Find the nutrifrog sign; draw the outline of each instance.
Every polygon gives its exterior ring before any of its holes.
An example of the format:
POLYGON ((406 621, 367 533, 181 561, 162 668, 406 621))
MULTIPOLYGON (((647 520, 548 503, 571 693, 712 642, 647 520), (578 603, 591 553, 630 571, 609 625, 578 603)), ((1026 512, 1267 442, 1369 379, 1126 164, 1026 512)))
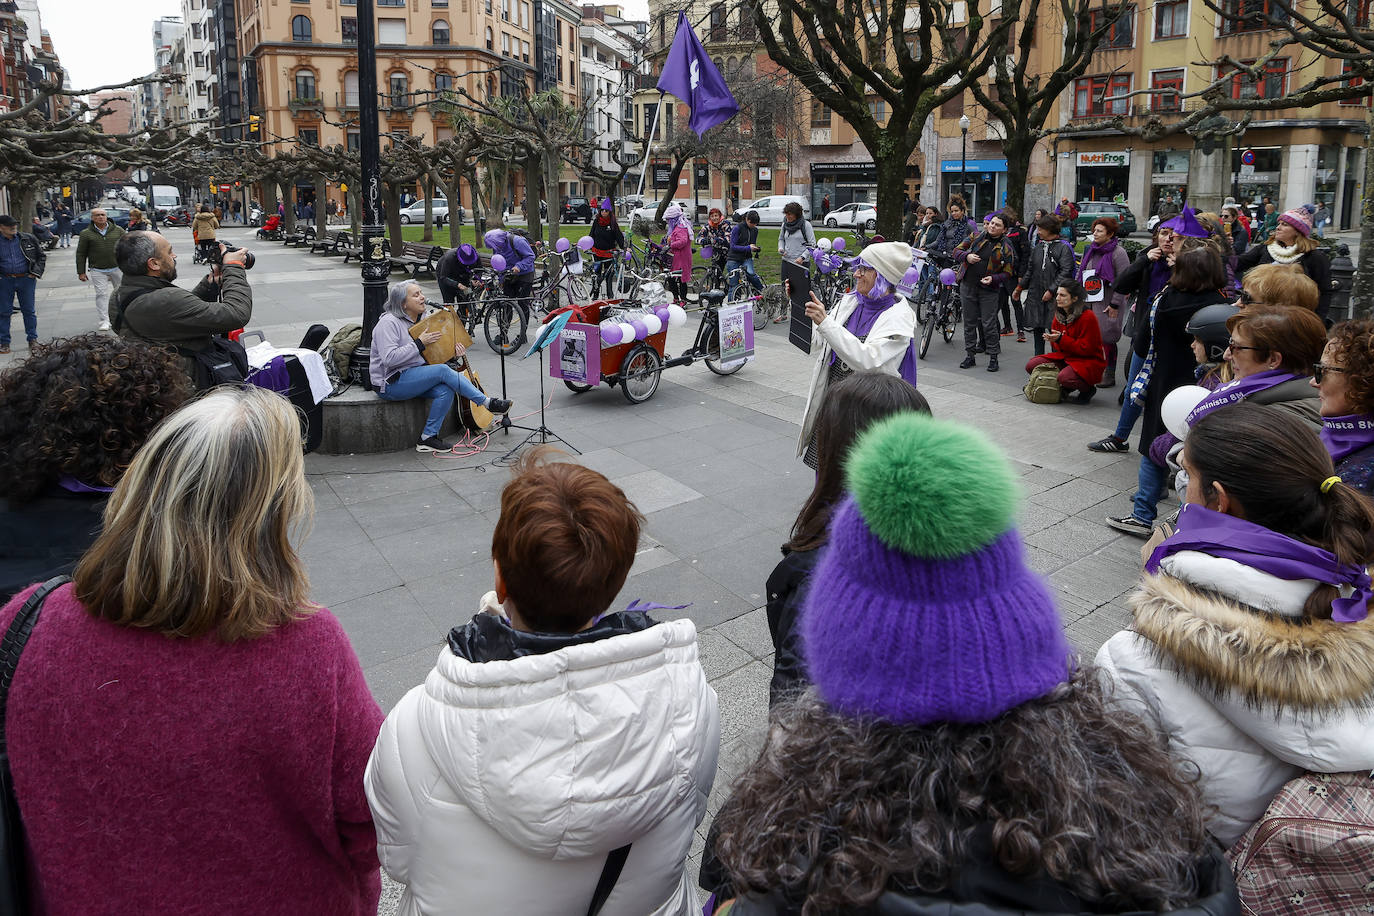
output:
POLYGON ((1131 155, 1129 151, 1117 151, 1115 152, 1079 152, 1077 164, 1080 167, 1129 167, 1131 155))

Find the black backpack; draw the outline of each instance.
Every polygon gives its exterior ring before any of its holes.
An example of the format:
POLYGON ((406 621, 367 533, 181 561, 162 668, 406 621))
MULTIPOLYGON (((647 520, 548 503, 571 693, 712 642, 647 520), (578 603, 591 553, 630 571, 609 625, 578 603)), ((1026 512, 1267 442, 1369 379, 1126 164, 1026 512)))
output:
MULTIPOLYGON (((250 368, 245 348, 239 343, 222 336, 212 335, 208 346, 200 351, 179 347, 174 348, 180 355, 192 360, 192 381, 197 391, 204 391, 222 384, 244 384, 250 368)), ((137 298, 150 290, 139 290, 120 300, 114 326, 117 333, 128 320, 128 308, 137 298)))

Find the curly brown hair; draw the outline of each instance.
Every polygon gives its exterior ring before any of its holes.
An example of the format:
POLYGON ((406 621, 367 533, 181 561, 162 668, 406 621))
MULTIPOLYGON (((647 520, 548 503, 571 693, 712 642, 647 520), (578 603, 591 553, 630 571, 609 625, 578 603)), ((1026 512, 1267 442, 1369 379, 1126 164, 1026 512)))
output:
POLYGON ((19 504, 33 500, 66 475, 90 485, 114 486, 155 426, 192 396, 192 388, 182 359, 171 350, 94 333, 32 345, 30 358, 0 375, 0 458, 7 470, 0 478, 0 495, 19 504))
POLYGON ((743 774, 719 816, 716 852, 737 893, 780 891, 800 904, 803 916, 860 909, 891 888, 931 894, 945 890, 967 856, 972 835, 990 830, 992 854, 1000 867, 1013 876, 1047 875, 1093 907, 1109 911, 1174 909, 1197 898, 1200 892, 1199 863, 1206 857, 1209 842, 1194 772, 1186 774, 1138 718, 1110 704, 1100 673, 1083 668, 1051 694, 1020 706, 988 723, 909 727, 833 713, 811 688, 775 709, 767 743, 757 763, 743 774))
POLYGON ((1337 324, 1331 331, 1329 342, 1333 345, 1335 353, 1348 371, 1346 375, 1350 401, 1356 405, 1359 413, 1374 413, 1374 319, 1356 319, 1337 324))

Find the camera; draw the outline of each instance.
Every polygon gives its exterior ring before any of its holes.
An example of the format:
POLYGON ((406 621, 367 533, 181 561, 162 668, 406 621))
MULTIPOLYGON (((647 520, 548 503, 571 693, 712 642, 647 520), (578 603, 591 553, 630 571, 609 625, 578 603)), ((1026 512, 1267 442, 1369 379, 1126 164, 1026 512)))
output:
MULTIPOLYGON (((226 243, 219 243, 223 245, 222 251, 219 245, 211 246, 207 245, 205 249, 205 258, 208 263, 222 267, 223 253, 242 250, 241 246, 236 246, 226 243)), ((255 262, 255 257, 251 251, 246 251, 243 265, 244 269, 252 269, 255 262)))

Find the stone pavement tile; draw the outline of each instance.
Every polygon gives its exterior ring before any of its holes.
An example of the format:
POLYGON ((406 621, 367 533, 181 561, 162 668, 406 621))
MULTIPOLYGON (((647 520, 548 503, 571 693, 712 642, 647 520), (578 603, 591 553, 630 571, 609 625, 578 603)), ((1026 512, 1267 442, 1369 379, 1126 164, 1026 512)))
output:
POLYGON ((330 609, 343 624, 350 636, 364 669, 425 649, 432 649, 435 656, 445 633, 437 632, 434 622, 409 591, 402 587, 397 587, 333 605, 330 609))
POLYGON ((1063 557, 1049 551, 1026 544, 1026 560, 1028 567, 1040 574, 1048 577, 1051 573, 1065 565, 1068 561, 1063 557))
POLYGON ((620 487, 641 512, 646 514, 660 511, 671 507, 701 499, 702 494, 659 471, 651 469, 611 479, 613 483, 620 487))
POLYGON ((774 439, 732 450, 731 453, 769 472, 781 473, 790 471, 800 474, 811 473, 797 455, 797 436, 800 430, 794 426, 794 432, 787 437, 774 439))
POLYGON ((771 659, 774 650, 765 608, 760 608, 726 622, 711 631, 722 635, 757 660, 771 659))
POLYGON ((506 467, 474 466, 456 467, 450 470, 434 472, 436 479, 459 496, 479 513, 499 509, 501 491, 510 479, 510 472, 506 467))
POLYGON ((453 626, 464 624, 478 612, 480 597, 494 587, 494 572, 489 557, 484 557, 457 569, 447 569, 422 578, 414 578, 405 582, 404 587, 432 621, 436 638, 442 640, 453 626))
POLYGON ((738 489, 713 494, 714 498, 723 504, 740 507, 755 523, 780 534, 779 545, 785 540, 796 518, 814 485, 814 472, 799 463, 797 470, 786 470, 738 489))
POLYGON ((414 470, 419 466, 416 460, 419 454, 411 450, 387 453, 332 455, 313 453, 305 457, 307 473, 318 473, 328 476, 414 470))
POLYGON ((756 608, 693 565, 684 559, 649 570, 629 579, 610 606, 623 609, 631 600, 640 599, 668 605, 692 603, 683 611, 659 611, 655 616, 664 620, 688 617, 695 622, 699 630, 715 626, 756 608))
POLYGON ((1024 538, 1064 521, 1068 516, 1063 512, 1039 506, 1029 502, 1025 502, 1020 506, 1018 514, 1018 526, 1024 538))
POLYGON ((404 470, 332 474, 326 478, 334 492, 345 505, 368 501, 411 492, 435 486, 436 482, 432 472, 417 467, 404 470))
MULTIPOLYGON (((646 465, 623 454, 614 448, 598 448, 579 455, 573 455, 565 459, 597 471, 610 479, 637 473, 649 469, 646 465)), ((683 481, 690 486, 690 481, 683 481)))
POLYGON ((1071 643, 1079 649, 1084 660, 1090 663, 1101 646, 1117 632, 1128 627, 1131 622, 1131 615, 1125 608, 1114 605, 1107 605, 1102 608, 1073 622, 1066 627, 1066 633, 1071 643))
POLYGON ((425 527, 455 522, 476 512, 468 503, 444 486, 429 486, 423 489, 391 496, 385 499, 352 504, 348 507, 354 518, 371 539, 376 539, 425 527))
POLYGON ((795 437, 797 428, 791 424, 764 416, 759 416, 749 420, 734 418, 718 418, 716 422, 693 431, 704 440, 713 444, 718 451, 734 451, 747 447, 795 437))
POLYGON ((341 508, 343 504, 328 482, 326 475, 307 472, 307 480, 313 493, 316 513, 341 508))
POLYGON ((456 521, 443 523, 375 539, 374 545, 403 581, 424 578, 448 570, 456 570, 490 558, 490 546, 494 525, 484 514, 474 514, 456 521))
POLYGON ((764 531, 763 527, 749 514, 746 505, 734 509, 729 501, 712 498, 703 498, 647 515, 646 533, 677 556, 689 556, 704 545, 721 545, 732 543, 742 537, 764 531))
POLYGON ((779 401, 758 401, 750 405, 752 410, 763 415, 798 425, 803 415, 803 410, 789 404, 784 404, 779 401))
POLYGON ((740 597, 750 610, 763 607, 766 602, 766 579, 780 558, 778 535, 771 530, 743 537, 731 543, 710 548, 688 558, 689 562, 694 562, 699 570, 740 597))
POLYGON ((655 437, 613 445, 618 451, 650 468, 660 468, 669 470, 678 463, 697 460, 705 460, 722 450, 721 444, 700 428, 688 431, 660 433, 655 437))
POLYGON ((443 643, 445 634, 437 634, 433 644, 404 655, 365 668, 364 673, 370 689, 385 712, 389 712, 410 689, 423 683, 435 664, 443 643))
MULTIPOLYGON (((307 566, 311 584, 311 600, 326 606, 367 596, 401 585, 402 580, 373 544, 365 541, 335 550, 302 551, 301 555, 307 566)), ((350 630, 350 635, 357 645, 359 637, 350 630)))
POLYGON ((721 746, 716 777, 708 801, 708 813, 700 828, 704 836, 723 803, 729 796, 738 777, 756 762, 766 740, 768 709, 768 679, 771 675, 771 669, 766 672, 762 663, 754 662, 716 682, 721 716, 721 746))
POLYGON ((1076 517, 1069 517, 1027 537, 1027 543, 1069 559, 1076 559, 1088 555, 1119 535, 1119 533, 1103 524, 1095 524, 1076 517))
POLYGON ((678 481, 704 494, 715 494, 723 489, 732 490, 742 482, 753 479, 758 473, 758 467, 745 459, 730 452, 719 452, 715 454, 675 462, 670 465, 661 465, 662 469, 678 481))
POLYGON ((1037 464, 1032 464, 1030 470, 1022 474, 1020 480, 1024 491, 1028 498, 1041 492, 1061 485, 1070 481, 1071 477, 1053 469, 1037 464))
POLYGON ((703 668, 709 681, 714 681, 739 669, 753 660, 750 655, 720 632, 720 627, 698 632, 698 647, 703 668))
POLYGON ((698 403, 656 410, 653 416, 654 422, 661 424, 672 430, 685 431, 707 426, 720 422, 722 416, 716 409, 699 401, 698 403))
POLYGON ((1098 553, 1073 562, 1055 571, 1049 577, 1056 590, 1067 592, 1097 608, 1121 595, 1123 582, 1129 582, 1132 576, 1138 574, 1138 566, 1129 566, 1107 556, 1098 553))
POLYGON ((1118 491, 1109 489, 1105 486, 1081 479, 1076 479, 1033 495, 1028 499, 1031 503, 1060 511, 1066 514, 1074 514, 1089 506, 1093 506, 1109 498, 1118 497, 1118 491))
MULTIPOLYGON (((681 559, 664 546, 654 543, 644 546, 646 537, 641 535, 641 546, 635 556, 634 562, 628 576, 631 577, 677 561, 681 559)), ((652 541, 651 537, 646 540, 652 541)))
POLYGON ((1139 455, 1133 452, 1120 454, 1117 461, 1083 474, 1081 478, 1101 484, 1118 492, 1124 491, 1133 492, 1136 486, 1138 477, 1139 455))
POLYGON ((379 901, 378 916, 394 916, 398 912, 402 894, 405 887, 393 881, 383 872, 382 877, 382 893, 379 901))
POLYGON ((369 538, 347 508, 341 505, 335 508, 318 511, 314 514, 308 535, 296 545, 301 556, 311 559, 324 554, 347 550, 350 546, 366 542, 369 538))
POLYGON ((1099 607, 1098 603, 1083 599, 1074 594, 1056 586, 1051 585, 1056 605, 1061 615, 1062 620, 1067 624, 1092 614, 1099 607))

